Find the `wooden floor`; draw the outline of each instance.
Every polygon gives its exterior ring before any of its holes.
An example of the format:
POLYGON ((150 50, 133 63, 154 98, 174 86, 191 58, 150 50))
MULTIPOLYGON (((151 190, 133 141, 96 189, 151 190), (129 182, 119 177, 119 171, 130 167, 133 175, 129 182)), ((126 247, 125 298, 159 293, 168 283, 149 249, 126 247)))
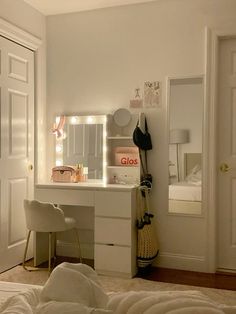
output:
POLYGON ((236 274, 222 273, 218 273, 214 274, 204 273, 189 271, 178 270, 163 268, 151 267, 143 271, 138 271, 137 277, 149 280, 179 284, 183 284, 188 285, 205 287, 223 289, 232 290, 236 291, 236 274))
MULTIPOLYGON (((236 274, 224 273, 219 273, 213 274, 197 272, 180 270, 171 269, 165 268, 152 267, 148 267, 143 271, 139 271, 136 277, 142 278, 148 280, 163 282, 196 286, 214 288, 221 289, 232 290, 236 291, 236 274)), ((57 257, 57 265, 63 261, 72 262, 79 262, 78 258, 57 257)), ((92 267, 94 266, 93 260, 85 259, 84 258, 83 262, 88 265, 92 267)), ((47 263, 45 263, 40 266, 43 267, 47 267, 47 263)))

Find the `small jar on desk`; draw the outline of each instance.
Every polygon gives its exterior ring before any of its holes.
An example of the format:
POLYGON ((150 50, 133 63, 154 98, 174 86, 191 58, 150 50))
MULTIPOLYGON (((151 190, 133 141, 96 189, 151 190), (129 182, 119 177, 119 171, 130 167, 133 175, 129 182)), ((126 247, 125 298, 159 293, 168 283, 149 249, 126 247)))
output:
POLYGON ((75 182, 86 182, 88 178, 88 167, 83 167, 83 164, 78 164, 76 171, 75 182))

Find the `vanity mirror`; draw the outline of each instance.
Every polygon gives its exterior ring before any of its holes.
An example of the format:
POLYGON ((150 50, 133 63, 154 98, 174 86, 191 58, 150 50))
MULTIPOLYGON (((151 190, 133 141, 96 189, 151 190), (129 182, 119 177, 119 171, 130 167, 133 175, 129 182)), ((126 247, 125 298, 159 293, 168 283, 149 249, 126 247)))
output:
MULTIPOLYGON (((55 166, 68 165, 76 166, 78 164, 83 164, 83 167, 88 167, 88 179, 102 180, 106 181, 106 127, 107 117, 104 115, 92 116, 67 116, 63 117, 64 121, 62 136, 57 136, 55 142, 55 166)), ((59 124, 60 117, 56 117, 56 124, 59 124)))
POLYGON ((203 116, 204 90, 203 77, 176 78, 172 78, 168 79, 168 89, 169 121, 169 202, 168 212, 173 214, 196 215, 201 215, 202 211, 202 152, 203 116))

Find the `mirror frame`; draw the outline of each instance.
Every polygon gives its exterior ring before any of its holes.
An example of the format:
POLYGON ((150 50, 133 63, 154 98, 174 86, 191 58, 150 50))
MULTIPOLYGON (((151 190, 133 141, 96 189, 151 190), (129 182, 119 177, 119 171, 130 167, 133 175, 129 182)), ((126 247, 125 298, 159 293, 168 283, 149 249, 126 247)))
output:
MULTIPOLYGON (((102 131, 103 137, 103 176, 101 180, 99 179, 88 179, 88 181, 100 181, 106 183, 107 181, 107 145, 106 141, 107 137, 107 116, 105 115, 78 115, 66 116, 65 114, 65 123, 73 125, 80 124, 102 124, 103 126, 103 133, 102 131)), ((65 138, 66 134, 64 133, 65 134, 61 137, 56 137, 55 142, 55 154, 54 163, 57 167, 63 165, 63 141, 65 138)), ((56 116, 56 124, 60 120, 60 116, 56 116)))
POLYGON ((166 77, 166 105, 167 110, 166 113, 167 125, 166 123, 167 129, 167 142, 168 162, 169 160, 169 148, 170 126, 170 97, 171 81, 176 80, 191 80, 195 81, 197 80, 201 81, 203 92, 203 102, 202 104, 203 108, 202 113, 203 111, 202 118, 202 159, 201 157, 202 165, 202 188, 201 192, 202 196, 201 207, 201 212, 192 214, 184 212, 170 212, 169 209, 169 161, 167 164, 168 185, 167 192, 168 190, 167 199, 167 215, 187 216, 198 217, 203 217, 205 213, 206 192, 205 191, 206 189, 207 161, 206 136, 207 129, 206 124, 206 84, 205 77, 202 73, 198 75, 180 76, 173 76, 166 77))

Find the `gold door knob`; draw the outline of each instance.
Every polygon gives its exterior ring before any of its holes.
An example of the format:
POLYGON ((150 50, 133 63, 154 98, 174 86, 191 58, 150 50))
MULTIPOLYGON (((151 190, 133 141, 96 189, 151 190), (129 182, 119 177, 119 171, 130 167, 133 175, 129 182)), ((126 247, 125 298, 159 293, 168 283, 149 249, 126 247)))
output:
POLYGON ((28 167, 28 168, 31 172, 33 169, 33 165, 31 163, 28 167))
POLYGON ((230 169, 229 165, 225 163, 222 163, 220 166, 220 171, 223 172, 228 172, 230 169))

